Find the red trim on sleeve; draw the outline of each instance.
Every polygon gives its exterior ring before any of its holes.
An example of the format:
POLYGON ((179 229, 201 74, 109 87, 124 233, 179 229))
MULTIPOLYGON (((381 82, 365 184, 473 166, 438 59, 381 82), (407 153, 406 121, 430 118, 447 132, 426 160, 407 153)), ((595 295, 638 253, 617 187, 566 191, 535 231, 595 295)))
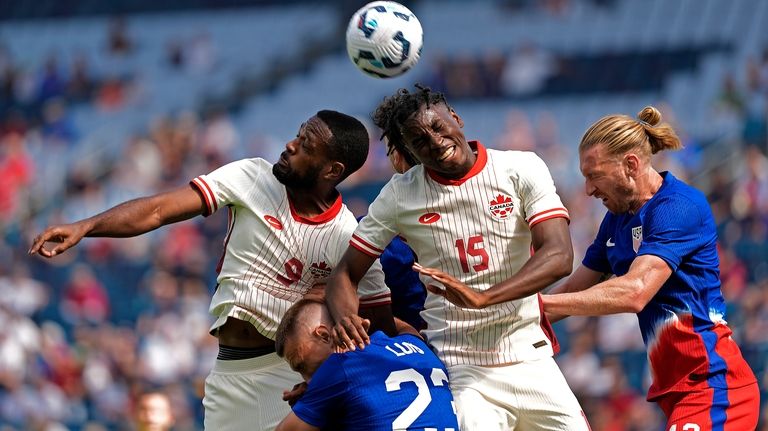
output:
POLYGON ((208 195, 207 195, 206 191, 202 185, 198 184, 199 177, 190 181, 189 184, 197 189, 201 193, 204 202, 206 206, 207 210, 203 215, 207 217, 212 214, 211 204, 210 204, 208 195))
POLYGON ((388 298, 392 295, 391 294, 390 292, 385 292, 380 294, 367 297, 364 297, 360 298, 360 302, 366 302, 383 298, 388 298))
POLYGON ((536 220, 531 224, 530 223, 529 228, 531 228, 536 225, 542 222, 550 219, 559 218, 565 218, 569 224, 570 220, 570 219, 567 215, 561 214, 555 214, 550 216, 549 216, 536 220))
POLYGON ((336 200, 329 209, 318 215, 313 217, 304 217, 298 214, 295 209, 289 197, 288 201, 291 215, 295 221, 306 224, 313 225, 326 223, 336 217, 340 212, 342 208, 342 196, 339 194, 336 200))
POLYGON ((565 218, 569 223, 570 221, 569 214, 567 209, 562 207, 558 207, 543 211, 533 215, 526 220, 529 224, 529 228, 543 221, 551 219, 560 217, 565 218), (550 213, 554 213, 547 216, 543 216, 550 213))
POLYGON ((378 254, 383 253, 383 249, 378 248, 359 237, 357 234, 353 233, 352 238, 356 241, 367 247, 369 247, 371 250, 380 253, 378 254))
POLYGON ((550 341, 553 350, 553 354, 558 354, 560 350, 560 346, 554 331, 551 324, 547 318, 544 310, 542 298, 541 293, 537 293, 537 298, 539 306, 540 314, 540 325, 542 330, 550 341))
POLYGON ((203 184, 208 191, 210 195, 211 202, 213 207, 213 212, 214 212, 218 210, 218 204, 217 204, 215 196, 211 188, 207 183, 207 182, 200 177, 197 178, 203 183, 203 184))
POLYGON ((356 249, 361 252, 373 258, 377 258, 380 256, 376 254, 375 254, 367 249, 350 240, 349 244, 356 249))

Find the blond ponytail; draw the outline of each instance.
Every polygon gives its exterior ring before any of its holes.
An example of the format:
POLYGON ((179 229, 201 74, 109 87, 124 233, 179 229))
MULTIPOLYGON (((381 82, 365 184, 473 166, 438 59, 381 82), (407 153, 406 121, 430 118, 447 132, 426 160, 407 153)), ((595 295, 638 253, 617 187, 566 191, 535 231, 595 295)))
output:
POLYGON ((622 155, 632 151, 645 156, 649 156, 663 150, 670 149, 678 149, 682 147, 681 142, 672 128, 666 123, 659 124, 662 117, 660 112, 654 106, 646 106, 637 116, 637 120, 626 115, 611 115, 603 117, 592 125, 585 133, 579 146, 579 151, 581 152, 598 144, 602 144, 609 155, 622 155))

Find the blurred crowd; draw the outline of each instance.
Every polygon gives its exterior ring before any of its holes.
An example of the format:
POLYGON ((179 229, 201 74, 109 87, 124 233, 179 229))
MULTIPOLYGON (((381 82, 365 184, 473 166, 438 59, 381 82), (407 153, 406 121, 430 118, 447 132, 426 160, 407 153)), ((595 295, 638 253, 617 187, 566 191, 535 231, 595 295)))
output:
MULTIPOLYGON (((216 339, 207 333, 211 318, 207 311, 227 221, 222 214, 173 225, 134 239, 86 239, 81 245, 50 261, 25 255, 32 236, 47 224, 72 221, 94 214, 124 200, 176 186, 238 157, 240 142, 249 141, 249 156, 260 156, 259 141, 240 137, 227 111, 184 112, 156 118, 140 132, 119 143, 115 154, 77 160, 66 160, 87 130, 80 130, 67 109, 79 103, 111 107, 132 103, 122 91, 130 87, 130 77, 91 77, 87 65, 77 60, 66 74, 54 58, 34 68, 22 69, 5 50, 0 49, 0 228, 0 381, 0 431, 135 430, 140 395, 152 391, 167 395, 175 418, 174 430, 201 430, 203 381, 217 353, 216 339)), ((656 161, 657 166, 693 183, 707 194, 719 226, 723 291, 729 307, 727 318, 743 351, 760 380, 764 400, 768 400, 768 378, 764 372, 768 358, 768 164, 766 134, 768 87, 768 56, 749 62, 747 77, 724 77, 722 94, 712 105, 713 116, 727 118, 737 134, 731 139, 713 141, 687 133, 684 124, 677 124, 687 148, 656 161)), ((648 380, 645 350, 633 314, 596 318, 570 318, 554 326, 564 349, 557 359, 596 431, 659 430, 663 424, 661 412, 643 399, 648 380)), ((604 211, 599 202, 584 195, 575 149, 559 137, 556 120, 545 112, 533 118, 524 111, 509 111, 508 128, 488 147, 536 151, 548 164, 572 218, 571 227, 577 263, 593 236, 604 211)), ((374 141, 367 166, 348 181, 343 193, 359 197, 349 206, 361 214, 391 172, 381 143, 374 141)), ((134 47, 119 19, 111 28, 105 55, 129 55, 134 47)), ((170 43, 169 53, 187 52, 170 43)), ((674 112, 664 111, 665 119, 674 123, 674 112)))

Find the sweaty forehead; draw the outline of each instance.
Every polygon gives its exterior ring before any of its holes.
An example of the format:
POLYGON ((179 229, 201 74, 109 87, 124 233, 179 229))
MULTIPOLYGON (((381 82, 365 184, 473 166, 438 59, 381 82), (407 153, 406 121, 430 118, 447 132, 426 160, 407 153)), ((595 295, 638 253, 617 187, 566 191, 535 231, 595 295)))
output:
POLYGON ((582 173, 596 172, 601 170, 605 164, 614 160, 613 158, 606 154, 602 149, 600 145, 595 145, 587 149, 579 152, 579 166, 582 173))
POLYGON ((312 116, 307 122, 303 124, 302 128, 306 134, 322 140, 327 143, 332 137, 332 133, 328 125, 317 116, 312 116))
POLYGON ((425 125, 429 125, 438 118, 442 118, 449 114, 443 104, 439 104, 423 105, 403 122, 403 129, 405 130, 423 127, 425 125))

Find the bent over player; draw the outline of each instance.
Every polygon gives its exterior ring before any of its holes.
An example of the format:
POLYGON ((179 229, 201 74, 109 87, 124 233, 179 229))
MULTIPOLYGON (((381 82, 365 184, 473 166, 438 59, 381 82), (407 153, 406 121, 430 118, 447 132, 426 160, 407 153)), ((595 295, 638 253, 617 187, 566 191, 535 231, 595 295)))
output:
POLYGON ((602 200, 608 210, 592 245, 588 248, 582 263, 565 282, 543 297, 545 310, 556 315, 602 315, 626 312, 636 312, 648 354, 653 380, 648 392, 648 401, 656 401, 667 416, 667 430, 753 430, 757 426, 759 407, 759 389, 754 375, 742 355, 725 320, 725 306, 720 287, 716 228, 712 212, 703 194, 667 172, 658 173, 651 165, 651 155, 663 150, 681 148, 680 140, 670 126, 661 123, 661 115, 655 107, 645 107, 635 119, 625 115, 612 115, 601 118, 587 130, 579 145, 580 167, 586 182, 586 194, 602 200), (605 274, 617 276, 600 282, 605 274))
MULTIPOLYGON (((30 252, 52 257, 75 245, 85 236, 129 237, 199 215, 207 216, 225 207, 229 214, 229 225, 216 290, 209 309, 216 319, 211 328, 219 343, 219 355, 205 385, 205 428, 218 431, 271 430, 289 411, 289 406, 281 400, 283 391, 301 380, 275 353, 274 339, 278 324, 284 313, 309 290, 319 277, 324 277, 338 262, 357 223, 342 201, 336 185, 362 165, 367 157, 369 139, 367 131, 357 119, 338 112, 323 109, 301 126, 295 139, 288 142, 278 161, 273 164, 259 158, 236 161, 192 180, 189 185, 161 194, 129 201, 90 218, 71 224, 50 227, 34 239, 30 252), (44 244, 49 241, 60 243, 49 250, 44 244)), ((394 333, 389 298, 381 270, 379 266, 368 273, 360 291, 361 313, 372 320, 374 326, 394 333)))
POLYGON ((304 298, 288 310, 279 327, 276 340, 277 353, 309 382, 306 391, 293 407, 293 411, 281 423, 275 431, 316 431, 322 429, 341 431, 398 430, 424 430, 459 431, 445 367, 411 326, 400 323, 399 327, 401 334, 390 338, 380 331, 371 334, 371 344, 364 349, 334 354, 335 346, 332 336, 333 323, 324 302, 304 298))
POLYGON ((421 276, 429 291, 422 316, 428 327, 422 332, 448 368, 461 430, 585 430, 589 429, 578 402, 551 356, 558 346, 540 307, 538 291, 571 272, 572 248, 567 224, 568 214, 560 199, 545 163, 531 152, 487 150, 479 141, 468 142, 462 131, 463 121, 440 94, 420 87, 413 94, 404 88, 381 103, 374 114, 392 143, 422 163, 389 180, 353 234, 348 250, 330 277, 326 291, 328 305, 336 322, 336 335, 348 348, 363 347, 368 339, 359 317, 355 315, 359 281, 394 236, 399 234, 414 251, 422 267, 421 276))

